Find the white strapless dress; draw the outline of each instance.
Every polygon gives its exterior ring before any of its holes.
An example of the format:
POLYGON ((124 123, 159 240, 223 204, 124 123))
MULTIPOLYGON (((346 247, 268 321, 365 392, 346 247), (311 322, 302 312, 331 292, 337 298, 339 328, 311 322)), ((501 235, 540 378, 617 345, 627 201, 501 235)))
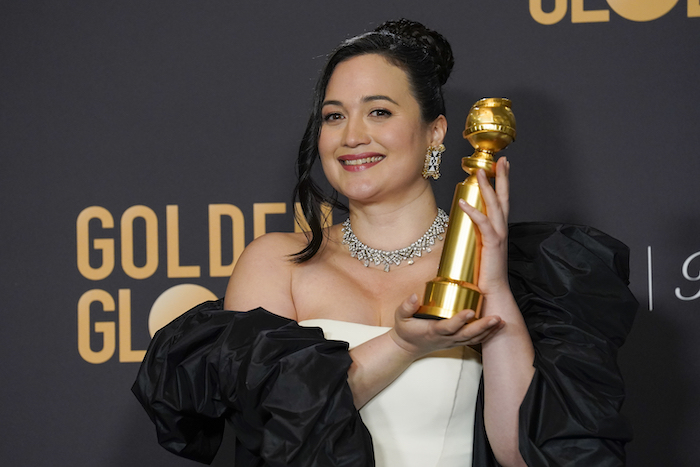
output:
MULTIPOLYGON (((363 407, 360 411, 362 419, 372 436, 377 467, 471 467, 475 407, 481 374, 481 359, 479 353, 468 347, 459 347, 433 353, 415 362, 392 383, 363 407)), ((313 319, 300 322, 301 326, 322 328, 326 339, 347 341, 351 349, 388 331, 389 327, 380 327, 326 319, 313 319)))

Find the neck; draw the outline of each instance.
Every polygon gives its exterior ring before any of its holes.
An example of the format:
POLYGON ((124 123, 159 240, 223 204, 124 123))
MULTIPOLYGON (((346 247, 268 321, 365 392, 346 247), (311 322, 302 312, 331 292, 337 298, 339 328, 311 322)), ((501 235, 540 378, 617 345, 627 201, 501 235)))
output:
POLYGON ((385 250, 392 250, 406 247, 422 236, 432 224, 437 214, 437 207, 432 190, 429 186, 422 193, 411 199, 404 199, 399 203, 386 203, 367 204, 349 201, 350 219, 354 233, 362 242, 373 248, 385 250))

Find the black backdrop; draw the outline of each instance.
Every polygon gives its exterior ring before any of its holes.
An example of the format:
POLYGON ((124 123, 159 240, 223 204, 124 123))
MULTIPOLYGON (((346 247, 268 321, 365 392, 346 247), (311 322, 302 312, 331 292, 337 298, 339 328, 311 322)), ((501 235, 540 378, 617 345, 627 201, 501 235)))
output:
MULTIPOLYGON (((154 302, 183 304, 176 292, 196 288, 214 296, 223 294, 230 265, 242 246, 263 230, 292 230, 293 159, 308 113, 313 83, 328 51, 344 38, 371 29, 387 18, 410 17, 440 31, 452 42, 457 64, 447 89, 449 129, 442 179, 435 184, 440 204, 447 209, 455 183, 464 179, 458 160, 470 151, 461 134, 467 109, 483 96, 508 96, 518 120, 519 139, 506 151, 512 164, 513 220, 554 220, 592 225, 626 242, 632 250, 632 289, 642 305, 635 326, 619 358, 629 394, 624 410, 634 424, 635 440, 628 446, 629 466, 696 465, 700 432, 696 397, 699 388, 700 192, 698 188, 700 0, 386 1, 83 1, 3 0, 0 5, 0 266, 2 374, 0 420, 0 461, 11 466, 152 466, 193 465, 158 448, 152 426, 129 390, 149 337, 148 320, 161 312, 154 302)), ((225 448, 214 465, 231 465, 225 448)))

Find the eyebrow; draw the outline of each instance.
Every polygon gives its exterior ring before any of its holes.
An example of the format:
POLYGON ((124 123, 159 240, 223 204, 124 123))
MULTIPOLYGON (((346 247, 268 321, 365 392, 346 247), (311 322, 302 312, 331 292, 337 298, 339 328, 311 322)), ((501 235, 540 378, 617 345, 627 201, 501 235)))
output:
MULTIPOLYGON (((381 100, 385 100, 399 106, 397 102, 388 96, 382 95, 369 95, 371 96, 366 96, 362 98, 362 102, 364 103, 381 100)), ((323 102, 322 107, 328 105, 333 105, 342 106, 342 102, 335 100, 328 100, 323 102)))
POLYGON ((370 96, 367 96, 363 98, 363 102, 369 102, 379 100, 385 100, 390 102, 396 105, 400 105, 398 103, 391 98, 387 96, 383 95, 374 95, 370 96))

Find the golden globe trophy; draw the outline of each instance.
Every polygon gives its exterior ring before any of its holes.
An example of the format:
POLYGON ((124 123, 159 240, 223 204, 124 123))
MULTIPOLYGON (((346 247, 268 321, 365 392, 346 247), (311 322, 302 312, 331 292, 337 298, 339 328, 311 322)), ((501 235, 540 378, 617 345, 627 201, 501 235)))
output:
POLYGON ((495 165, 494 154, 503 149, 515 140, 516 132, 515 118, 511 110, 511 101, 504 98, 485 98, 476 102, 469 111, 463 135, 475 149, 474 155, 462 158, 462 168, 468 174, 465 180, 457 185, 451 207, 449 224, 446 234, 437 277, 426 284, 424 300, 415 317, 438 319, 449 318, 465 309, 471 309, 476 313, 475 319, 480 317, 482 295, 477 286, 481 253, 481 241, 478 229, 460 207, 458 203, 460 199, 465 199, 467 203, 485 213, 486 209, 481 195, 476 176, 478 170, 483 168, 489 180, 495 176, 495 165))

